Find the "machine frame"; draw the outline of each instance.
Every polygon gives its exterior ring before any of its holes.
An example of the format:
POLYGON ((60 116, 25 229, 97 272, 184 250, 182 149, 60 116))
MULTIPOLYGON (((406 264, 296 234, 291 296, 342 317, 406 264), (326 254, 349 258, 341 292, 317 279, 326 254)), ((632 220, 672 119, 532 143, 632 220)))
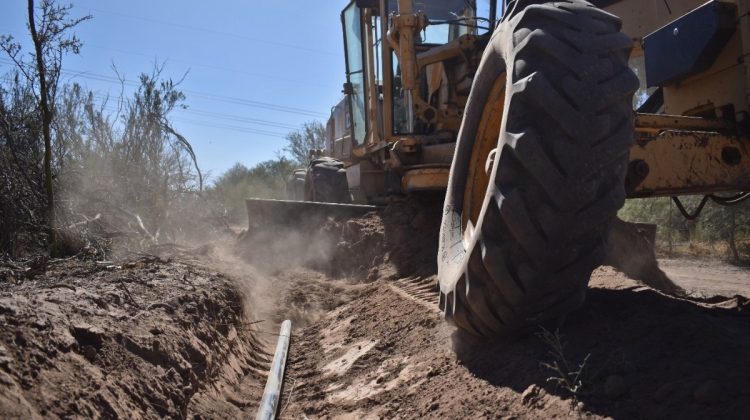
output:
MULTIPOLYGON (((750 80, 750 67, 745 57, 750 56, 750 0, 711 1, 675 0, 656 2, 649 0, 600 0, 592 3, 622 18, 624 32, 635 41, 630 64, 641 80, 641 88, 636 96, 635 140, 630 152, 627 182, 628 197, 674 196, 681 194, 712 194, 725 191, 750 191, 750 144, 748 139, 750 80), (648 73, 668 74, 677 74, 666 82, 649 86, 648 73), (712 32, 704 29, 708 18, 720 21, 712 32), (680 69, 664 68, 665 63, 688 61, 680 69), (685 51, 693 51, 693 58, 684 59, 685 51)), ((347 65, 347 81, 344 86, 345 98, 334 110, 328 125, 329 146, 325 153, 344 162, 348 182, 357 202, 379 203, 389 194, 444 189, 447 183, 455 142, 468 92, 465 85, 477 66, 492 31, 481 34, 470 31, 443 45, 428 45, 420 43, 420 35, 430 24, 430 16, 413 7, 412 0, 352 0, 341 14, 347 65), (347 37, 347 27, 354 24, 345 15, 353 9, 358 11, 361 39, 362 69, 350 69, 353 40, 347 37), (402 133, 395 131, 394 84, 398 85, 406 99, 402 100, 410 127, 419 126, 423 129, 402 133), (356 100, 364 104, 364 134, 357 138, 356 100), (362 72, 363 93, 356 91, 352 75, 362 72), (400 70, 397 79, 391 70, 395 59, 400 70), (397 11, 389 13, 397 2, 397 11)), ((498 21, 492 17, 515 5, 490 0, 487 22, 492 29, 498 21)))

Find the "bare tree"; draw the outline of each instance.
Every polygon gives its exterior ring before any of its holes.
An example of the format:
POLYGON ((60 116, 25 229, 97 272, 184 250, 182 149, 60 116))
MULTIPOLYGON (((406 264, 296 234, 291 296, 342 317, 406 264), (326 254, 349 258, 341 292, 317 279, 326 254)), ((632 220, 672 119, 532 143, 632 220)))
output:
POLYGON ((20 72, 31 82, 42 115, 42 134, 44 145, 44 169, 46 205, 46 219, 49 237, 50 253, 57 253, 58 246, 56 235, 55 207, 52 162, 52 141, 51 128, 54 117, 54 105, 57 88, 62 66, 62 57, 68 53, 78 54, 83 43, 74 35, 68 35, 69 31, 81 22, 92 17, 88 16, 69 20, 68 15, 72 5, 58 5, 55 0, 42 0, 39 7, 40 17, 35 16, 35 7, 34 0, 28 0, 28 27, 34 46, 33 58, 31 62, 24 61, 21 55, 21 45, 10 36, 0 36, 0 46, 15 64, 20 72))
POLYGON ((301 129, 290 133, 286 135, 287 145, 284 149, 298 164, 305 166, 309 160, 311 150, 322 149, 325 147, 326 135, 325 128, 319 121, 312 121, 304 124, 301 129))
POLYGON ((51 253, 78 253, 83 249, 102 257, 114 249, 112 238, 118 238, 117 249, 139 249, 155 242, 202 234, 207 226, 196 226, 197 217, 212 217, 213 208, 203 204, 203 178, 191 144, 172 125, 169 115, 173 110, 184 108, 185 95, 176 88, 182 79, 176 82, 161 77, 163 66, 155 64, 151 74, 141 74, 133 95, 124 95, 125 77, 117 74, 124 85, 120 95, 113 98, 117 107, 116 115, 107 112, 109 95, 102 101, 95 100, 96 93, 76 84, 58 84, 64 52, 78 53, 81 43, 74 37, 65 37, 64 32, 85 19, 67 20, 68 7, 56 7, 53 0, 42 0, 35 10, 33 0, 29 4, 29 29, 35 48, 27 54, 11 36, 0 37, 0 47, 13 61, 16 67, 0 84, 0 197, 0 221, 0 251, 17 255, 40 252, 46 244, 51 253))

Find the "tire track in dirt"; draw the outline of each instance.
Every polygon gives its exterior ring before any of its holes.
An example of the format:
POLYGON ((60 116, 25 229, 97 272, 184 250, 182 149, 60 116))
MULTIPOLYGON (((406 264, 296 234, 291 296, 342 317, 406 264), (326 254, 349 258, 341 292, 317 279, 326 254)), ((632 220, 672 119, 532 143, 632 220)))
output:
POLYGON ((429 310, 439 312, 439 309, 437 305, 439 296, 439 288, 434 277, 423 278, 417 277, 407 277, 387 284, 393 291, 422 305, 429 310))

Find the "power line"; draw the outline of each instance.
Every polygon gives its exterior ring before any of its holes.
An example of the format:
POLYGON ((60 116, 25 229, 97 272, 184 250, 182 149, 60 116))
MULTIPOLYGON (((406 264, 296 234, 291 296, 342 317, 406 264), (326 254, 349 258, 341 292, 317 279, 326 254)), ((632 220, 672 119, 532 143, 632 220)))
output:
MULTIPOLYGON (((232 131, 247 134, 255 134, 285 140, 285 134, 264 130, 255 129, 247 127, 223 124, 207 121, 197 120, 189 118, 178 118, 170 117, 169 120, 173 122, 178 122, 188 124, 229 131, 232 131)), ((118 111, 117 107, 113 105, 104 105, 102 109, 112 112, 118 111)))
MULTIPOLYGON (((218 113, 203 110, 183 109, 175 109, 174 112, 204 116, 249 124, 254 124, 274 128, 278 128, 290 130, 296 130, 301 127, 298 126, 265 120, 218 113)), ((284 138, 285 134, 249 127, 225 124, 209 121, 197 120, 188 117, 184 118, 178 118, 170 117, 170 120, 185 122, 193 124, 216 128, 225 129, 247 133, 266 135, 284 138)), ((96 94, 93 96, 102 100, 109 99, 106 95, 96 94)), ((105 108, 110 111, 117 111, 116 106, 112 105, 106 105, 105 108)))
POLYGON ((131 19, 144 21, 161 25, 167 25, 200 32, 212 33, 219 35, 232 37, 248 41, 268 44, 276 46, 321 54, 337 56, 340 55, 330 51, 325 51, 302 47, 293 44, 289 44, 257 38, 249 37, 243 35, 206 28, 161 20, 139 16, 99 9, 91 9, 92 11, 131 19))
MULTIPOLYGON (((182 60, 170 58, 168 61, 185 64, 196 67, 201 67, 250 76, 256 77, 260 77, 289 83, 293 83, 308 86, 316 86, 324 88, 335 88, 332 86, 319 84, 305 80, 281 78, 276 76, 258 73, 254 73, 236 69, 213 65, 210 64, 198 63, 182 60)), ((155 57, 155 55, 135 52, 116 48, 99 46, 90 43, 86 43, 86 48, 93 48, 108 51, 112 51, 125 54, 146 57, 155 57)))
MULTIPOLYGON (((281 139, 285 139, 285 134, 281 133, 241 126, 217 123, 212 121, 197 120, 190 118, 177 118, 171 117, 169 120, 195 125, 249 134, 256 134, 281 139)), ((175 112, 181 112, 212 117, 234 121, 260 125, 276 128, 295 130, 301 128, 298 126, 257 119, 249 118, 226 114, 215 113, 208 111, 185 109, 176 109, 175 112)), ((102 109, 107 111, 114 112, 121 111, 118 107, 112 104, 103 104, 102 109)), ((110 97, 100 94, 94 94, 93 97, 103 100, 110 99, 110 97)), ((0 78, 1 80, 10 81, 8 76, 0 78)))
POLYGON ((254 129, 239 126, 223 124, 218 124, 211 122, 199 120, 178 118, 170 118, 171 121, 179 122, 211 128, 215 128, 222 129, 244 133, 261 135, 281 139, 285 139, 285 134, 270 131, 254 129))
MULTIPOLYGON (((275 128, 279 128, 291 130, 296 130, 301 127, 298 125, 289 124, 266 120, 240 116, 236 115, 219 113, 197 109, 187 108, 189 109, 174 109, 174 112, 190 114, 209 117, 228 121, 260 125, 275 128)), ((111 99, 107 95, 96 94, 93 96, 101 100, 111 99)))
POLYGON ((191 114, 212 117, 229 121, 239 122, 251 124, 256 124, 270 127, 294 130, 301 128, 295 125, 275 122, 266 120, 244 117, 228 114, 217 113, 195 109, 181 109, 175 111, 191 114))
POLYGON ((326 114, 293 107, 277 105, 246 99, 200 92, 185 90, 184 92, 189 93, 195 97, 221 102, 240 105, 255 107, 282 112, 313 117, 323 118, 329 116, 326 114))
MULTIPOLYGON (((203 92, 188 90, 182 90, 186 93, 199 98, 236 105, 240 105, 306 116, 310 117, 325 118, 327 114, 305 109, 281 105, 241 98, 214 94, 203 92)), ((75 77, 119 85, 121 83, 128 86, 138 86, 139 84, 133 81, 127 80, 122 81, 114 77, 108 76, 86 71, 67 69, 62 69, 61 72, 75 77)), ((12 61, 0 58, 0 63, 14 65, 12 61)))

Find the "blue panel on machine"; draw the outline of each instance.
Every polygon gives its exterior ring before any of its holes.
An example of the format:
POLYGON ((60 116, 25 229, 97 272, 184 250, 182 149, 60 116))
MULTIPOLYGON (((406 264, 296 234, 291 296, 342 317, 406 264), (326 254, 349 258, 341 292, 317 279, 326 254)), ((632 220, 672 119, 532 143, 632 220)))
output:
POLYGON ((643 38, 643 46, 645 54, 646 75, 648 86, 661 86, 677 82, 709 68, 714 62, 735 31, 737 15, 736 6, 730 3, 718 1, 710 1, 643 38))

